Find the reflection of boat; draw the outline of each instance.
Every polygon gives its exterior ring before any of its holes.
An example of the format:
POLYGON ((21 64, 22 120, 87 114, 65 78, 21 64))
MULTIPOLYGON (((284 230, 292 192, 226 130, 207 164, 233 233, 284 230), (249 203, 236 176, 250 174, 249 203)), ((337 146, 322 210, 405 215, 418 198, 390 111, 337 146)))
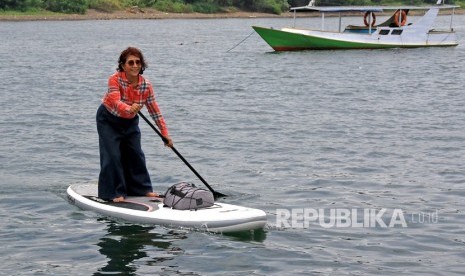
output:
POLYGON ((141 197, 127 197, 124 202, 118 203, 103 201, 97 197, 97 184, 78 184, 69 186, 67 192, 69 201, 82 209, 94 211, 104 215, 119 218, 137 223, 161 225, 172 227, 177 227, 223 233, 260 229, 264 227, 266 223, 266 213, 262 210, 222 203, 215 203, 213 206, 196 210, 177 210, 164 206, 159 198, 141 197))
POLYGON ((294 13, 294 27, 277 29, 253 26, 254 30, 276 51, 310 50, 325 49, 363 49, 427 47, 438 46, 454 46, 458 45, 455 32, 452 27, 452 21, 456 5, 447 5, 441 4, 442 0, 438 0, 436 5, 428 7, 406 6, 393 7, 383 6, 347 6, 321 7, 313 6, 313 0, 306 6, 290 8, 294 13), (295 15, 297 11, 318 12, 322 13, 322 30, 314 30, 295 28, 295 15), (354 26, 350 25, 341 30, 341 13, 347 13, 360 12, 364 13, 364 26, 354 26), (433 25, 440 9, 452 9, 450 25, 447 29, 434 29, 433 25), (339 13, 339 31, 324 31, 324 17, 326 13, 339 13), (391 17, 381 24, 376 25, 376 13, 389 10, 394 11, 391 17), (425 14, 418 20, 412 23, 408 22, 408 13, 412 10, 426 10, 425 14))

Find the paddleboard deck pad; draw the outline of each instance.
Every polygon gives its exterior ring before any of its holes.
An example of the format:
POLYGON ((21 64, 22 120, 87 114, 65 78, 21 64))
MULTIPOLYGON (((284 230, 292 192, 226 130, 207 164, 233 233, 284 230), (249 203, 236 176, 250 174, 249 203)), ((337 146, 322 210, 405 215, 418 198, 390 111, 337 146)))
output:
POLYGON ((169 207, 164 207, 163 198, 147 197, 128 197, 122 202, 117 203, 101 200, 97 195, 98 184, 74 184, 67 188, 68 199, 71 203, 82 209, 96 212, 106 216, 118 218, 128 221, 145 224, 152 224, 172 227, 223 233, 259 229, 264 227, 266 223, 266 213, 261 210, 223 203, 215 203, 213 206, 196 210, 176 210, 169 207))

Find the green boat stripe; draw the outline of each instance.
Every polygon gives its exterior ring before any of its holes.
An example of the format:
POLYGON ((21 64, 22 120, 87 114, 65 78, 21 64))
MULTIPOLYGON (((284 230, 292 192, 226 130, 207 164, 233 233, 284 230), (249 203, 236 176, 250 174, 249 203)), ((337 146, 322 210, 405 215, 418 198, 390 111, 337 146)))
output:
POLYGON ((401 45, 393 43, 382 44, 382 43, 359 42, 353 41, 344 41, 335 39, 318 37, 314 36, 306 35, 261 27, 253 26, 253 28, 274 50, 278 51, 301 50, 306 50, 304 49, 312 50, 335 49, 380 49, 402 47, 409 48, 437 46, 455 46, 451 44, 447 45, 410 44, 403 44, 401 45))

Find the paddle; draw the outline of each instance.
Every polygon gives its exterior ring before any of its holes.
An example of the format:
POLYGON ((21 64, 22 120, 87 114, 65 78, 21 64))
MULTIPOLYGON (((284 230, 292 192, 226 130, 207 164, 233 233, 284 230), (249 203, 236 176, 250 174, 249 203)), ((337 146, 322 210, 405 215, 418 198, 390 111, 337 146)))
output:
MULTIPOLYGON (((221 193, 213 190, 213 189, 203 178, 187 161, 176 149, 173 145, 171 148, 175 153, 191 170, 206 186, 213 194, 215 199, 222 197, 226 197, 227 195, 221 193)), ((160 137, 165 144, 167 140, 155 126, 143 115, 141 111, 137 112, 147 123, 160 137)))

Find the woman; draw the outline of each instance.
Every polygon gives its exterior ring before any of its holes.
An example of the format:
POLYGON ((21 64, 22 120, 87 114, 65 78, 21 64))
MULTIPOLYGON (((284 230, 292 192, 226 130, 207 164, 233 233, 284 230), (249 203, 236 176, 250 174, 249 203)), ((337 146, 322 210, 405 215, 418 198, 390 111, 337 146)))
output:
POLYGON ((140 49, 129 47, 120 54, 117 71, 109 78, 107 91, 97 112, 96 118, 99 137, 100 159, 101 168, 98 185, 98 196, 102 199, 115 202, 122 202, 126 196, 158 196, 153 191, 152 185, 145 161, 145 156, 141 147, 141 136, 138 124, 139 122, 138 111, 145 105, 166 140, 165 145, 169 147, 174 145, 169 135, 166 125, 155 98, 151 83, 146 79, 142 75, 147 66, 140 49))

